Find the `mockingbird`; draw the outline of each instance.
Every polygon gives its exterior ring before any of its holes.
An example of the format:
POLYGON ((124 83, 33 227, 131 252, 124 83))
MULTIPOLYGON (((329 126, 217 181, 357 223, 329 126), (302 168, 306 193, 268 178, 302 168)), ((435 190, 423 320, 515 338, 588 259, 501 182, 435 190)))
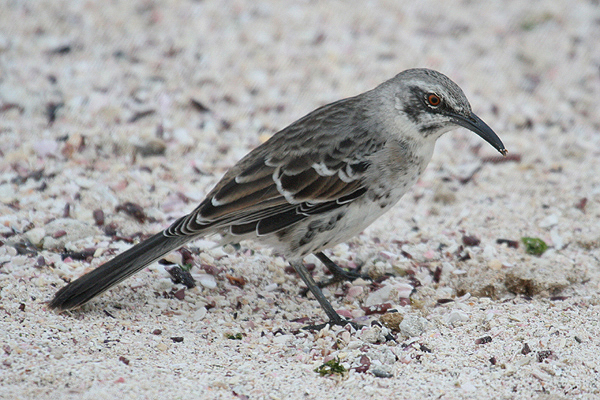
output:
POLYGON ((345 241, 359 233, 398 202, 424 171, 432 156, 436 140, 444 133, 459 126, 465 127, 481 137, 504 155, 508 152, 493 130, 474 114, 462 90, 445 75, 429 69, 409 69, 365 93, 320 107, 272 136, 268 141, 253 150, 230 169, 196 209, 175 221, 170 227, 133 247, 60 289, 50 303, 50 307, 63 310, 77 307, 144 268, 164 255, 201 236, 216 233, 221 235, 224 243, 252 239, 265 243, 284 255, 317 299, 327 315, 331 324, 344 325, 348 322, 333 309, 303 264, 303 257, 313 253, 339 276, 344 272, 323 254, 322 250, 345 241))

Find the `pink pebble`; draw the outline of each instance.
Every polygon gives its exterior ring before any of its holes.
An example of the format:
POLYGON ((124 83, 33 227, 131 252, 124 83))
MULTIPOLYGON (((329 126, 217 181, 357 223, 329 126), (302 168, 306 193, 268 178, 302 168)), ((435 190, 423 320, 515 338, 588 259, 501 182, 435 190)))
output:
POLYGON ((435 258, 436 255, 434 251, 433 250, 429 250, 423 254, 426 259, 431 259, 435 258))
POLYGON ((44 140, 35 141, 33 144, 33 148, 36 153, 39 157, 46 157, 50 155, 56 155, 58 148, 58 143, 54 140, 42 139, 44 140))
POLYGON ((363 293, 364 289, 362 286, 353 286, 348 289, 347 296, 353 298, 363 293))
POLYGON ((339 309, 341 310, 337 310, 337 313, 342 316, 346 318, 352 318, 352 315, 350 311, 345 309, 339 309))

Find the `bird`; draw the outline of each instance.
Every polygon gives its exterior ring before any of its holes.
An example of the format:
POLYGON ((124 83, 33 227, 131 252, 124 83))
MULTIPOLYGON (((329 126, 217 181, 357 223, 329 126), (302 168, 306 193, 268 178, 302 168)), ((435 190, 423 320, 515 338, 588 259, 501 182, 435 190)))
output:
POLYGON ((327 324, 343 326, 350 322, 336 312, 303 264, 303 259, 312 253, 339 277, 351 277, 324 254, 323 250, 346 241, 361 232, 379 217, 391 209, 420 177, 431 159, 437 139, 450 130, 463 127, 477 134, 503 155, 508 154, 505 146, 493 130, 473 112, 470 104, 460 87, 444 74, 427 68, 415 68, 403 71, 369 91, 322 106, 277 132, 231 167, 194 210, 178 219, 164 230, 137 244, 57 291, 49 305, 50 309, 65 310, 78 307, 172 251, 195 239, 211 234, 220 234, 222 244, 249 239, 267 245, 283 256, 299 275, 327 315, 327 324))

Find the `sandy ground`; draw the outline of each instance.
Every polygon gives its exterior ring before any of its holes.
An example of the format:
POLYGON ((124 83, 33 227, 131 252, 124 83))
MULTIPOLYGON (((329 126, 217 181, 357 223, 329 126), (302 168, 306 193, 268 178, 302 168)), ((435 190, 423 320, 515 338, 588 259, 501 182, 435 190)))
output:
MULTIPOLYGON (((465 1, 278 2, 210 1, 6 1, 0 7, 0 399, 194 398, 291 399, 433 398, 450 399, 590 399, 599 397, 600 173, 600 11, 596 1, 471 2, 465 1), (324 314, 312 297, 298 295, 302 285, 280 257, 255 243, 215 248, 212 237, 191 244, 197 288, 172 283, 163 265, 153 265, 77 311, 58 314, 47 309, 47 302, 58 288, 191 209, 234 162, 273 133, 322 104, 368 90, 402 70, 418 66, 439 69, 460 84, 478 114, 500 135, 512 156, 501 162, 492 148, 464 129, 444 135, 424 176, 398 206, 356 238, 327 252, 340 266, 360 266, 375 276, 394 275, 376 284, 360 280, 326 290, 335 308, 369 326, 358 332, 341 329, 306 332, 299 329, 309 322, 323 322, 324 314), (550 248, 541 256, 528 254, 521 237, 542 238, 550 248), (348 372, 323 377, 314 370, 329 360, 337 360, 348 372), (365 315, 377 304, 386 304, 397 313, 365 315), (123 210, 142 206, 147 218, 135 218, 123 210)), ((317 259, 310 259, 318 279, 326 277, 317 259)), ((180 252, 168 259, 181 262, 180 252)))

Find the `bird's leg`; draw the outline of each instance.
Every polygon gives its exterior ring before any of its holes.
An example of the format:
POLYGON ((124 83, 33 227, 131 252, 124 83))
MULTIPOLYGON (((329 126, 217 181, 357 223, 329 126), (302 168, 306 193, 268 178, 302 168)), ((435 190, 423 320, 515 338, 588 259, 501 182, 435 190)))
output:
POLYGON ((314 254, 325 266, 333 275, 333 278, 331 279, 318 282, 317 285, 321 288, 325 287, 338 282, 347 281, 353 281, 359 278, 371 280, 372 279, 368 275, 364 275, 360 273, 360 267, 356 270, 345 270, 340 267, 329 258, 322 252, 319 252, 314 254))
POLYGON ((313 279, 310 273, 303 264, 302 261, 294 261, 289 263, 296 271, 313 294, 327 315, 329 319, 328 323, 324 324, 304 327, 303 329, 313 330, 314 329, 319 330, 326 326, 327 324, 343 326, 350 324, 356 329, 360 328, 358 325, 341 317, 333 308, 313 279))

